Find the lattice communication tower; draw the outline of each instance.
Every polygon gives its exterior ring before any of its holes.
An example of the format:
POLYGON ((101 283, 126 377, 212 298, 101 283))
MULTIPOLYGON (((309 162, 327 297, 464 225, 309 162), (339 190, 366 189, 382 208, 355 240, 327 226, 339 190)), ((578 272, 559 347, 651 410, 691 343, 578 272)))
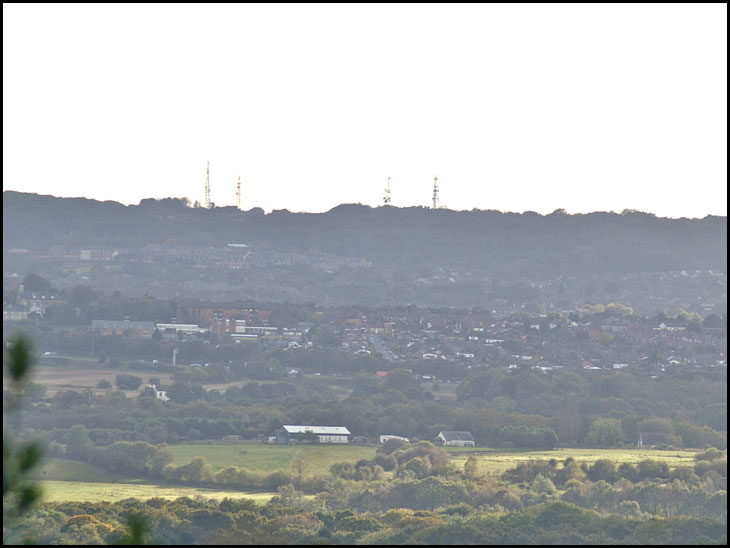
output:
POLYGON ((205 194, 204 198, 205 208, 211 208, 210 191, 210 186, 209 169, 210 161, 207 162, 206 175, 205 194))
POLYGON ((237 187, 237 195, 236 193, 237 199, 237 209, 241 210, 241 182, 240 175, 238 176, 237 187))

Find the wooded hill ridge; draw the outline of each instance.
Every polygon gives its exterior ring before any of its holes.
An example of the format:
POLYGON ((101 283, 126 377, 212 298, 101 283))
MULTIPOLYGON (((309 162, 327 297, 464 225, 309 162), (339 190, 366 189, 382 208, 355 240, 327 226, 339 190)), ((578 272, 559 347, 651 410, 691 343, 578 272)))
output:
POLYGON ((534 212, 515 213, 486 210, 459 211, 418 207, 371 207, 358 204, 343 204, 323 213, 296 213, 277 209, 266 215, 260 207, 241 212, 234 207, 200 208, 189 207, 189 200, 180 198, 146 199, 130 207, 116 202, 5 191, 3 195, 3 249, 24 248, 35 252, 55 246, 70 248, 107 247, 139 248, 149 244, 222 247, 231 242, 300 253, 323 253, 362 258, 376 265, 419 268, 463 268, 486 272, 498 270, 538 277, 561 275, 589 275, 608 272, 620 274, 689 269, 712 269, 727 271, 727 217, 711 216, 700 219, 670 219, 632 210, 571 215, 559 210, 545 216, 534 212))

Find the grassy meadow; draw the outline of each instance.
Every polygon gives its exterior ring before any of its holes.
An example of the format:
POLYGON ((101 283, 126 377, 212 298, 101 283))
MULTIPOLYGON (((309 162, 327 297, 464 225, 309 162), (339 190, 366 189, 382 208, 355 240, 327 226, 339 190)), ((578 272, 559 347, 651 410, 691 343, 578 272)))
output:
POLYGON ((189 463, 192 458, 200 456, 206 459, 215 470, 229 466, 236 466, 255 471, 268 473, 278 470, 290 470, 293 461, 300 460, 306 462, 306 471, 311 474, 319 475, 328 474, 331 465, 338 462, 355 462, 363 458, 370 459, 374 457, 377 447, 371 446, 341 445, 316 445, 282 446, 258 443, 244 443, 229 445, 197 445, 191 444, 171 445, 169 448, 174 457, 173 463, 177 465, 189 463))
MULTIPOLYGON (((243 443, 230 445, 198 445, 192 444, 174 445, 169 448, 174 456, 174 464, 187 464, 193 457, 200 456, 206 459, 215 470, 231 465, 246 468, 252 471, 271 472, 275 470, 289 470, 293 460, 298 459, 307 463, 306 472, 313 474, 328 474, 331 465, 337 462, 355 462, 361 459, 373 459, 377 446, 332 445, 279 446, 257 443, 243 443)), ((481 471, 486 474, 498 475, 522 462, 558 460, 561 464, 567 457, 573 457, 576 461, 591 464, 599 459, 609 459, 619 464, 626 462, 635 464, 644 459, 650 458, 667 462, 670 468, 693 465, 695 451, 677 450, 668 451, 639 448, 609 449, 590 449, 586 448, 542 450, 496 449, 477 447, 473 448, 446 448, 454 464, 461 468, 471 454, 477 457, 481 471)))
POLYGON ((115 482, 118 475, 108 471, 89 463, 62 458, 46 457, 41 462, 39 469, 34 472, 34 478, 43 481, 115 482))
MULTIPOLYGON (((327 474, 332 463, 341 462, 355 462, 361 459, 373 459, 378 446, 334 445, 316 445, 282 446, 251 442, 227 445, 209 445, 189 444, 173 445, 169 447, 174 456, 174 464, 188 463, 193 457, 200 456, 206 459, 215 470, 233 465, 254 471, 271 472, 275 470, 288 470, 295 457, 308 463, 307 472, 315 474, 327 474)), ((599 459, 609 459, 619 464, 626 462, 635 464, 644 459, 650 458, 667 462, 670 467, 694 465, 695 450, 662 450, 639 448, 607 449, 573 448, 549 450, 493 449, 483 447, 467 448, 445 448, 456 466, 462 466, 470 455, 476 456, 483 471, 489 473, 501 473, 521 462, 556 459, 560 462, 570 456, 579 462, 591 464, 599 459)))

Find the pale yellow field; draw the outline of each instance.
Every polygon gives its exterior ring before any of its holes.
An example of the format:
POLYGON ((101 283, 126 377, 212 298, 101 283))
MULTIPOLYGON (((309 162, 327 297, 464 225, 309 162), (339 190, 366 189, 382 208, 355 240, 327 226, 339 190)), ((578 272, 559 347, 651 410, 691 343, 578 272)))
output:
POLYGON ((635 464, 644 459, 653 459, 667 462, 671 469, 680 466, 693 466, 695 451, 677 450, 665 451, 661 450, 637 448, 611 449, 593 449, 575 448, 535 451, 521 451, 513 449, 490 449, 489 448, 447 448, 455 465, 462 467, 470 455, 475 455, 478 459, 480 470, 486 474, 500 474, 522 462, 535 461, 548 461, 555 458, 560 464, 568 457, 572 457, 579 463, 586 462, 590 464, 599 459, 610 459, 618 464, 625 463, 635 464))
POLYGON ((259 492, 255 493, 240 491, 225 491, 201 488, 144 484, 56 481, 42 481, 43 502, 74 501, 108 501, 113 502, 132 497, 145 500, 150 498, 159 497, 167 499, 172 499, 180 497, 201 497, 219 500, 226 498, 248 498, 260 503, 267 503, 276 493, 259 492))

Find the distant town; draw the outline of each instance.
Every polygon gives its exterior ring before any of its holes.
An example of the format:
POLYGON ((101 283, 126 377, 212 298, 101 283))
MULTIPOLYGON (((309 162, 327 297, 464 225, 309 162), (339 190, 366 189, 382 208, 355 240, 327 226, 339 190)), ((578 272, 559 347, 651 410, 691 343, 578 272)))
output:
MULTIPOLYGON (((562 368, 606 370, 637 368, 658 373, 674 367, 725 367, 726 321, 716 312, 724 285, 724 276, 711 271, 681 272, 658 274, 658 289, 665 283, 699 280, 715 282, 693 295, 693 313, 682 308, 674 315, 664 313, 684 303, 681 293, 664 301, 659 290, 652 295, 660 311, 650 316, 636 315, 630 306, 611 302, 559 307, 548 313, 541 302, 518 306, 506 299, 497 299, 500 310, 433 309, 418 307, 305 306, 309 321, 272 322, 272 313, 283 306, 251 302, 244 304, 186 300, 170 301, 167 308, 176 312, 174 316, 150 321, 140 317, 92 317, 84 329, 93 335, 134 337, 178 341, 208 341, 213 335, 219 344, 261 343, 271 348, 286 350, 311 349, 314 343, 309 330, 315 327, 334 338, 329 344, 352 356, 376 356, 394 365, 409 360, 449 362, 443 373, 437 363, 422 368, 430 370, 427 379, 440 380, 463 376, 470 368, 501 367, 509 370, 531 368, 546 372, 562 368)), ((20 279, 16 292, 6 286, 3 322, 33 322, 38 325, 65 325, 60 313, 73 299, 69 290, 32 291, 25 288, 20 279)), ((122 260, 124 253, 81 250, 79 260, 122 260)), ((561 279, 540 289, 549 301, 554 283, 562 283, 562 301, 568 305, 566 280, 561 279)), ((154 359, 175 364, 184 364, 173 357, 161 355, 154 359)), ((76 316, 69 324, 83 330, 76 316)), ((206 255, 202 252, 192 260, 204 262, 206 255)), ((116 296, 119 310, 126 298, 116 296)))

